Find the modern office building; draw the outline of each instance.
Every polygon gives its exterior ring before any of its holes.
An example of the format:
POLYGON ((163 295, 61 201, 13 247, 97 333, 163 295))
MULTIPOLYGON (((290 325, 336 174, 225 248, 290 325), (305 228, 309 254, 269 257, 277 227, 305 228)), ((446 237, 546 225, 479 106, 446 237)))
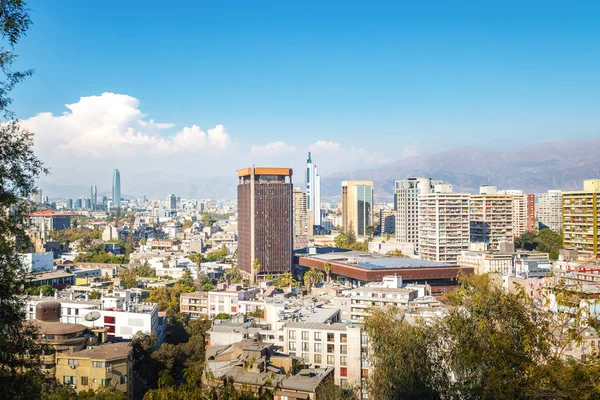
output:
POLYGON ((458 255, 469 248, 470 234, 469 211, 469 194, 453 193, 451 185, 436 185, 433 193, 428 193, 419 195, 418 226, 418 238, 419 248, 418 252, 421 259, 433 261, 450 262, 456 262, 458 255))
POLYGON ((418 230, 419 195, 424 194, 431 193, 436 185, 444 183, 439 180, 433 180, 430 178, 411 178, 395 182, 395 189, 394 204, 396 212, 396 226, 395 230, 396 240, 401 243, 412 243, 418 250, 418 238, 419 240, 418 230))
POLYGON ((67 199, 66 206, 67 209, 73 209, 73 200, 71 199, 67 199))
POLYGON ((562 216, 563 244, 564 248, 570 250, 577 250, 581 256, 589 258, 596 256, 598 253, 598 246, 600 230, 600 224, 598 218, 598 210, 600 198, 600 179, 585 180, 583 191, 562 192, 562 216))
POLYGON ((166 197, 166 208, 169 210, 176 210, 177 208, 177 197, 173 194, 171 194, 166 197))
POLYGON ((385 236, 387 234, 393 234, 395 231, 395 224, 396 214, 395 210, 389 209, 380 209, 379 215, 380 227, 380 232, 381 236, 385 236))
POLYGON ((312 236, 315 225, 317 227, 321 226, 322 222, 321 199, 321 183, 316 164, 313 164, 310 151, 307 159, 306 182, 306 200, 309 222, 309 234, 312 236))
POLYGON ((470 241, 476 243, 483 243, 488 250, 498 250, 500 242, 508 242, 512 243, 514 241, 513 228, 513 195, 503 194, 498 194, 496 188, 492 186, 481 186, 479 195, 471 195, 469 202, 470 226, 470 241))
POLYGON ((293 264, 292 256, 293 236, 293 197, 292 168, 252 168, 238 170, 238 260, 240 268, 249 273, 253 273, 252 264, 254 259, 259 259, 261 266, 259 275, 274 274, 281 274, 291 271, 293 264))
POLYGON ((550 190, 546 193, 538 194, 538 205, 537 216, 540 229, 549 228, 555 232, 560 233, 562 229, 562 192, 559 190, 550 190))
POLYGON ((118 169, 113 170, 112 194, 112 203, 115 208, 119 208, 120 206, 121 196, 121 192, 120 173, 118 169))
MULTIPOLYGON (((307 197, 303 190, 296 188, 293 191, 293 210, 294 244, 294 248, 298 248, 302 247, 302 242, 306 242, 309 235, 312 231, 312 226, 309 233, 307 203, 307 197)), ((307 247, 305 243, 303 247, 307 247)))
POLYGON ((344 231, 347 232, 352 228, 357 238, 367 238, 367 228, 373 224, 373 181, 342 181, 342 226, 344 231))
POLYGON ((96 207, 97 201, 97 187, 96 185, 92 185, 90 189, 90 193, 91 195, 90 200, 91 204, 91 208, 93 211, 96 207))

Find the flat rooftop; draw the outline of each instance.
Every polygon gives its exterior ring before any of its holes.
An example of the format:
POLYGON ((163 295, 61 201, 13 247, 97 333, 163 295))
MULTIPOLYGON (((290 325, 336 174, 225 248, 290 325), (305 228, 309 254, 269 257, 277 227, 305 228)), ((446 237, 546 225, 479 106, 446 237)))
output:
POLYGON ((446 263, 399 257, 355 251, 338 252, 334 252, 308 255, 304 255, 303 257, 311 258, 323 261, 335 262, 337 264, 341 264, 373 270, 398 269, 425 268, 444 268, 453 267, 456 265, 446 263))
POLYGON ((107 343, 96 345, 91 348, 69 354, 69 358, 88 358, 94 360, 114 360, 126 358, 131 351, 132 351, 131 342, 118 342, 116 343, 107 343))

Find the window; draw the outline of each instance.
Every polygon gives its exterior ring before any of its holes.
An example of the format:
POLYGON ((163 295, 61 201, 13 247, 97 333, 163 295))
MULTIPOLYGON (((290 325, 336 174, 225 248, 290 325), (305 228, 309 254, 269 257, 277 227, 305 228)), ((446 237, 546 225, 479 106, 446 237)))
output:
POLYGON ((102 379, 102 387, 107 387, 111 386, 111 378, 106 378, 108 379, 102 379))
POLYGON ((309 342, 302 342, 302 351, 309 351, 309 342))
POLYGON ((333 344, 327 344, 327 353, 334 353, 335 351, 335 345, 333 344))
POLYGON ((327 364, 332 365, 336 364, 335 363, 335 357, 332 355, 328 355, 327 358, 327 364))
POLYGON ((288 339, 293 340, 297 339, 296 338, 296 331, 292 330, 291 329, 288 333, 288 339))
POLYGON ((110 363, 106 362, 93 361, 92 366, 95 368, 105 368, 110 366, 110 363))
POLYGON ((341 334, 340 337, 340 341, 343 343, 347 343, 347 334, 341 334))
POLYGON ((309 332, 307 331, 302 331, 301 334, 302 336, 302 340, 307 341, 309 340, 309 332))
POLYGON ((316 364, 320 364, 322 361, 322 355, 320 354, 314 354, 314 363, 316 364))
POLYGON ((314 343, 314 352, 321 353, 322 351, 322 344, 320 343, 314 343))
POLYGON ((321 332, 314 332, 314 339, 315 341, 319 341, 323 340, 321 338, 321 332))
POLYGON ((305 362, 308 363, 310 362, 309 354, 307 353, 302 353, 302 357, 305 362))
POLYGON ((347 368, 345 367, 341 367, 340 370, 340 376, 345 377, 347 377, 347 368))
POLYGON ((87 386, 88 384, 88 377, 86 376, 82 376, 81 379, 81 385, 83 386, 87 386))
POLYGON ((295 351, 296 349, 296 342, 289 342, 289 351, 295 351))
POLYGON ((63 383, 66 385, 76 385, 77 379, 77 377, 75 376, 64 376, 63 379, 63 383))
POLYGON ((128 378, 127 375, 122 375, 120 378, 120 384, 124 384, 128 382, 128 378))
POLYGON ((327 341, 330 342, 334 342, 335 340, 335 334, 333 333, 327 333, 327 341))
POLYGON ((68 365, 71 366, 77 366, 79 364, 79 360, 73 359, 68 359, 68 365))
POLYGON ((348 386, 348 380, 346 379, 340 379, 340 386, 343 388, 347 388, 348 386))
POLYGON ((340 348, 340 353, 343 354, 347 354, 347 345, 341 345, 340 348))
POLYGON ((347 365, 347 357, 345 356, 340 356, 340 365, 345 366, 347 365))

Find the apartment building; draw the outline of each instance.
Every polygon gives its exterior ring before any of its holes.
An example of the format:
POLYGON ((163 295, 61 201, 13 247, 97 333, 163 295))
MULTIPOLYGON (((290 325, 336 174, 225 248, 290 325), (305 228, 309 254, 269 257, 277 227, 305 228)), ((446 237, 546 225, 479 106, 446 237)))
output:
POLYGON ((383 208, 379 210, 380 232, 380 236, 384 236, 387 234, 393 234, 395 231, 395 224, 396 214, 395 210, 383 208))
POLYGON ((239 302, 245 300, 252 300, 256 299, 256 295, 260 289, 255 287, 245 287, 241 285, 233 285, 221 284, 222 289, 208 292, 208 314, 210 318, 214 318, 217 314, 224 313, 232 315, 238 313, 240 306, 239 302))
POLYGON ((367 339, 361 333, 361 327, 339 323, 328 324, 308 322, 288 322, 284 328, 284 345, 283 351, 291 356, 301 357, 307 365, 315 368, 334 367, 334 380, 336 384, 344 387, 360 385, 362 377, 368 375, 366 364, 363 372, 363 348, 366 354, 367 339))
POLYGON ((497 194, 507 194, 513 196, 513 233, 515 237, 521 236, 526 232, 535 232, 535 195, 531 194, 526 194, 521 190, 499 190, 497 194))
POLYGON ((498 250, 501 242, 514 242, 513 227, 513 196, 506 194, 498 194, 497 189, 492 186, 481 186, 479 195, 471 195, 469 201, 470 235, 470 241, 476 243, 482 243, 486 246, 488 250, 498 250))
POLYGON ((182 293, 180 297, 180 312, 186 314, 190 319, 194 319, 209 315, 208 308, 208 293, 204 292, 194 292, 192 293, 182 293))
POLYGON ((572 250, 577 250, 580 256, 590 258, 598 254, 599 230, 598 209, 600 198, 600 179, 584 181, 584 191, 563 192, 563 205, 562 209, 563 217, 562 223, 563 233, 563 244, 565 249, 572 250))
POLYGON ((419 255, 421 259, 433 261, 454 262, 460 253, 469 248, 470 234, 469 211, 469 194, 452 193, 452 185, 436 185, 434 192, 420 195, 418 203, 418 231, 419 255))
POLYGON ((396 229, 395 227, 396 240, 401 243, 413 243, 418 251, 418 243, 419 237, 418 232, 419 196, 433 191, 435 185, 443 184, 443 181, 437 180, 433 180, 430 178, 411 178, 395 182, 395 189, 394 206, 396 213, 396 229))
POLYGON ((460 253, 457 258, 457 263, 460 267, 473 268, 476 274, 496 273, 506 275, 512 274, 513 257, 513 253, 501 253, 485 251, 472 251, 468 250, 460 253))
MULTIPOLYGON (((294 244, 298 243, 302 239, 312 235, 313 230, 309 228, 307 205, 307 197, 304 191, 294 187, 293 194, 293 213, 294 235, 294 244)), ((294 248, 298 248, 295 244, 294 248)))
POLYGON ((538 202, 537 217, 540 229, 548 228, 559 234, 562 230, 562 192, 559 190, 550 190, 546 193, 538 194, 538 202))

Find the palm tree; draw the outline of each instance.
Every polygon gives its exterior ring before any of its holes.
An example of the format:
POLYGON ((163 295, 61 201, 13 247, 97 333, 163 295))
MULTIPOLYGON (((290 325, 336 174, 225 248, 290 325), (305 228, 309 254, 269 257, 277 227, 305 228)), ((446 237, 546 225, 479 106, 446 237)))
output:
POLYGON ((327 276, 327 281, 329 282, 331 279, 332 266, 330 262, 328 261, 327 260, 324 264, 324 269, 327 276))
POLYGON ((322 281, 323 279, 323 272, 322 272, 318 270, 314 267, 311 268, 311 269, 304 274, 304 282, 307 287, 307 289, 322 281))
POLYGON ((225 274, 225 279, 232 283, 236 283, 240 282, 243 278, 242 274, 238 267, 236 266, 232 266, 225 274))
POLYGON ((252 267, 253 275, 252 273, 253 279, 253 283, 256 283, 256 280, 261 269, 261 264, 259 259, 255 257, 252 263, 252 267))
POLYGON ((295 282, 291 273, 289 272, 287 272, 283 274, 280 279, 280 285, 283 286, 293 286, 295 282))

